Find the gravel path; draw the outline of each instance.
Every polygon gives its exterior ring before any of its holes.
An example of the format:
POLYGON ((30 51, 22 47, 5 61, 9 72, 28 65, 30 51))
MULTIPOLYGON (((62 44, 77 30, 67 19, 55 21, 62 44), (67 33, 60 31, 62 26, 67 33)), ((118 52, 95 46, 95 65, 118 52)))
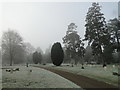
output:
POLYGON ((80 75, 75 74, 68 72, 63 71, 54 69, 53 68, 45 67, 41 67, 37 66, 40 68, 42 68, 50 71, 60 75, 65 78, 72 81, 73 82, 78 85, 81 86, 81 87, 86 89, 91 88, 108 88, 111 89, 109 88, 116 90, 118 90, 118 87, 108 84, 104 82, 100 81, 90 78, 80 75))

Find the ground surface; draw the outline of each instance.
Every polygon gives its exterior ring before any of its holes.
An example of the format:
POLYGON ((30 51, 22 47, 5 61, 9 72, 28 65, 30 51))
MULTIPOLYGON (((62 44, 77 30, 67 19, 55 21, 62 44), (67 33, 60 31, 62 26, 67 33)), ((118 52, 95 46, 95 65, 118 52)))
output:
POLYGON ((17 66, 14 66, 10 67, 6 66, 2 68, 2 87, 5 88, 79 88, 81 87, 68 80, 56 74, 46 70, 34 67, 17 66), (16 71, 11 73, 10 72, 6 72, 6 68, 20 68, 20 71, 16 71), (32 72, 29 71, 32 70, 32 72))
MULTIPOLYGON (((66 67, 64 66, 59 67, 49 66, 42 66, 42 67, 42 68, 49 70, 62 76, 70 80, 78 85, 79 85, 83 88, 118 88, 118 78, 117 76, 113 76, 112 73, 112 71, 116 71, 117 73, 117 71, 116 67, 109 67, 109 66, 105 69, 101 68, 103 67, 95 66, 90 66, 88 70, 85 70, 87 69, 81 71, 80 67, 72 67, 72 70, 71 67, 67 66, 66 67), (113 85, 110 83, 109 85, 108 82, 106 84, 105 81, 109 81, 112 80, 111 82, 113 83, 114 82, 116 81, 116 83, 117 84, 113 85), (86 77, 84 76, 86 75, 91 77, 93 78, 86 77), (100 80, 104 79, 105 79, 104 82, 100 80), (89 69, 92 70, 90 73, 89 69), (99 78, 100 78, 102 79, 99 80, 99 78), (68 73, 71 72, 73 73, 68 73), (79 75, 82 74, 84 75, 79 75), (74 70, 74 74, 73 72, 74 70), (95 76, 95 80, 94 78, 95 76), (77 69, 78 68, 80 69, 77 69), (65 72, 66 71, 68 72, 65 72)), ((37 66, 40 68, 41 66, 37 66)))
POLYGON ((0 65, 0 90, 2 89, 2 70, 0 65))
POLYGON ((57 70, 50 68, 44 67, 40 67, 45 69, 51 71, 60 75, 63 77, 68 79, 69 80, 70 80, 83 88, 118 88, 114 86, 100 81, 86 77, 84 76, 71 73, 59 70, 57 70))

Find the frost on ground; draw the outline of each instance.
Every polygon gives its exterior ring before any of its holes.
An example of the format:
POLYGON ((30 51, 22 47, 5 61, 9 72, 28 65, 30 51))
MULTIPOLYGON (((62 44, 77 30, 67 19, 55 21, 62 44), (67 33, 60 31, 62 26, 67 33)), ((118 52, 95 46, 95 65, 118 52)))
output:
MULTIPOLYGON (((2 89, 2 69, 0 68, 0 90, 2 89)), ((1 67, 1 66, 0 66, 1 67)))
POLYGON ((2 62, 1 51, 0 53, 0 90, 2 89, 2 68, 1 70, 2 66, 2 62))
POLYGON ((72 66, 69 64, 62 64, 61 66, 57 67, 53 66, 52 64, 48 64, 47 66, 46 64, 46 67, 53 68, 65 71, 70 72, 77 74, 86 76, 92 78, 102 81, 106 82, 110 84, 112 84, 118 86, 118 76, 113 75, 113 71, 114 72, 120 73, 118 71, 119 65, 107 65, 107 67, 105 68, 102 67, 102 65, 84 65, 84 68, 86 69, 81 69, 82 66, 79 64, 76 66, 75 64, 74 67, 70 67, 72 66))
POLYGON ((46 70, 34 67, 17 66, 14 66, 10 67, 7 66, 3 67, 2 74, 2 87, 5 88, 80 88, 80 87, 68 80, 56 74, 46 70), (7 72, 6 71, 5 67, 6 68, 18 68, 21 70, 19 71, 14 71, 13 73, 7 72), (32 70, 32 72, 29 71, 32 70))

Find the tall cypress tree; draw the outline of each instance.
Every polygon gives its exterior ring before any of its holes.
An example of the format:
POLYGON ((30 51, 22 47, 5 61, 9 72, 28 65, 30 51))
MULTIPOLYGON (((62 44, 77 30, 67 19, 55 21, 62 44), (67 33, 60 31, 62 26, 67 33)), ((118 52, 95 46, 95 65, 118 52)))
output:
POLYGON ((62 64, 64 58, 64 54, 61 44, 58 42, 54 43, 54 44, 51 49, 51 58, 54 65, 59 66, 62 64))

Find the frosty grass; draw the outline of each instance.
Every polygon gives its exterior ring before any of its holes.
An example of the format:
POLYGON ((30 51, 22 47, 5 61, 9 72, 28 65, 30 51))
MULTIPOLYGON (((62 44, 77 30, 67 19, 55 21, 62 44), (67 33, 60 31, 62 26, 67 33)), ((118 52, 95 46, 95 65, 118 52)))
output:
MULTIPOLYGON (((18 68, 21 70, 19 71, 14 71, 13 73, 7 72, 6 73, 6 69, 3 69, 2 72, 2 87, 5 88, 80 88, 80 87, 68 80, 56 74, 46 70, 39 68, 33 67, 17 66, 7 67, 9 66, 5 66, 2 68, 14 68, 12 69, 18 68), (29 71, 32 70, 32 72, 29 71)), ((1 77, 0 79, 1 81, 1 77)))

